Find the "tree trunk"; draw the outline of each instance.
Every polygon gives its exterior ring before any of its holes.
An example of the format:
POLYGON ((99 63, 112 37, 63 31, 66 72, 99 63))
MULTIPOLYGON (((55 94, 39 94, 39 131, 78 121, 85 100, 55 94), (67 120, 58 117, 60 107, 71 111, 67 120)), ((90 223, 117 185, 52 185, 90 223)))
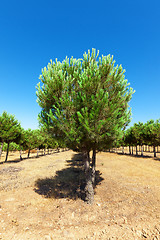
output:
POLYGON ((85 191, 85 200, 88 204, 92 204, 94 201, 94 192, 92 180, 92 172, 90 168, 90 163, 89 163, 90 161, 88 157, 89 155, 90 154, 86 153, 84 155, 84 161, 85 165, 84 163, 85 169, 85 178, 86 182, 85 191))
POLYGON ((84 168, 85 174, 86 172, 90 167, 90 156, 89 152, 85 152, 87 153, 84 153, 84 168))
POLYGON ((133 145, 132 147, 132 156, 133 154, 133 145))
POLYGON ((22 155, 22 149, 20 149, 20 160, 23 160, 22 155))
POLYGON ((46 155, 45 148, 44 149, 44 155, 46 155))
POLYGON ((157 147, 153 146, 154 157, 156 157, 156 148, 157 147))
POLYGON ((30 148, 28 151, 28 157, 26 158, 29 158, 30 152, 30 148))
POLYGON ((131 155, 131 148, 129 144, 129 155, 131 155))
POLYGON ((49 154, 49 147, 48 149, 48 156, 49 154))
POLYGON ((124 154, 124 146, 122 146, 122 154, 124 154))
POLYGON ((9 150, 9 142, 7 148, 7 149, 5 162, 7 162, 9 150))
POLYGON ((39 156, 39 148, 37 148, 37 159, 39 156))
POLYGON ((0 151, 0 158, 1 158, 3 146, 4 143, 2 141, 0 151))
POLYGON ((137 144, 136 147, 136 156, 138 156, 137 144))
POLYGON ((90 159, 91 161, 90 156, 90 152, 87 152, 87 156, 89 163, 89 167, 90 165, 90 159))
POLYGON ((94 187, 95 183, 95 173, 96 173, 95 169, 96 163, 95 165, 96 161, 96 150, 93 150, 92 161, 92 183, 94 187))

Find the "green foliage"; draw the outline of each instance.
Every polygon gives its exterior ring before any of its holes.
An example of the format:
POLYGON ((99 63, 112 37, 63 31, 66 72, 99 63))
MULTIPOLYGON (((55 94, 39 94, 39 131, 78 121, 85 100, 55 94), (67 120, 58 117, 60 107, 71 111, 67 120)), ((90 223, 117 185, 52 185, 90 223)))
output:
POLYGON ((149 145, 156 146, 160 145, 160 120, 155 120, 157 121, 151 120, 149 121, 148 121, 144 124, 140 122, 134 124, 133 126, 126 130, 125 135, 125 143, 128 145, 142 145, 144 144, 149 145))
POLYGON ((132 142, 136 144, 137 145, 143 145, 145 141, 145 136, 146 138, 145 133, 145 128, 143 123, 139 122, 137 124, 136 122, 132 128, 131 127, 132 138, 132 142))
POLYGON ((11 142, 18 143, 20 142, 22 129, 20 123, 16 120, 14 116, 4 111, 0 117, 0 138, 2 142, 6 142, 7 144, 7 149, 5 162, 7 161, 9 150, 9 146, 11 142))
POLYGON ((132 132, 133 127, 131 127, 125 131, 124 134, 124 142, 127 147, 129 145, 130 146, 135 144, 135 140, 133 134, 133 130, 132 132))
POLYGON ((66 58, 62 63, 57 61, 49 63, 47 67, 43 69, 40 78, 43 84, 42 87, 38 84, 37 89, 38 103, 42 109, 39 119, 40 123, 48 129, 57 140, 63 139, 67 147, 78 150, 89 151, 94 149, 101 150, 111 146, 115 140, 122 137, 122 130, 126 127, 130 120, 130 112, 128 104, 131 98, 133 92, 125 78, 122 66, 115 66, 115 61, 113 61, 113 56, 103 56, 98 58, 98 53, 93 49, 91 54, 89 51, 83 55, 83 59, 66 58))
MULTIPOLYGON (((16 142, 11 142, 9 146, 9 151, 19 151, 20 149, 20 145, 15 143, 16 142)), ((7 151, 8 144, 4 142, 3 147, 2 151, 3 149, 3 151, 7 151)))
POLYGON ((39 132, 40 141, 38 142, 40 143, 39 148, 43 149, 44 147, 44 149, 53 148, 56 146, 56 143, 54 139, 51 135, 51 134, 48 133, 45 128, 41 128, 39 132))
POLYGON ((27 129, 29 130, 24 130, 23 135, 23 142, 22 144, 25 149, 29 149, 29 150, 39 147, 43 142, 43 138, 40 133, 40 130, 36 129, 36 130, 27 129))
POLYGON ((145 134, 146 132, 145 141, 146 141, 148 145, 156 146, 160 145, 160 120, 155 120, 157 121, 151 120, 149 122, 148 120, 146 124, 145 125, 145 134))
POLYGON ((20 123, 16 120, 14 116, 4 111, 0 117, 0 137, 2 142, 10 143, 11 142, 19 143, 19 142, 21 138, 21 133, 22 129, 20 123))

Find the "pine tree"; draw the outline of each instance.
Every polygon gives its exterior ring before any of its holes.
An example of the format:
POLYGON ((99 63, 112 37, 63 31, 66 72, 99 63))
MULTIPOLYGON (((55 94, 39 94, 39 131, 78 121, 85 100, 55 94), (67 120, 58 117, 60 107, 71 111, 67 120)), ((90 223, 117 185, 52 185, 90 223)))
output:
POLYGON ((41 137, 40 131, 39 129, 31 130, 32 129, 28 129, 24 131, 23 134, 23 147, 28 150, 28 159, 30 155, 30 151, 33 149, 37 148, 37 158, 38 156, 39 150, 39 146, 42 144, 43 140, 42 135, 41 137))
POLYGON ((133 153, 133 141, 132 132, 132 128, 131 127, 127 129, 124 133, 124 142, 126 146, 129 146, 129 153, 131 156, 131 145, 132 147, 132 155, 133 153))
POLYGON ((7 113, 5 110, 0 117, 0 137, 2 140, 2 142, 6 142, 7 144, 7 149, 5 161, 6 162, 8 158, 9 148, 10 143, 12 142, 19 143, 19 142, 21 138, 21 133, 22 129, 20 124, 16 118, 15 120, 15 116, 12 115, 7 113))
POLYGON ((138 155, 137 145, 141 146, 141 156, 143 156, 143 144, 145 143, 146 135, 144 124, 141 122, 137 122, 139 123, 135 123, 132 128, 132 138, 134 139, 136 146, 136 155, 138 155))
POLYGON ((157 147, 160 143, 160 120, 155 120, 157 121, 151 120, 149 121, 147 121, 147 123, 145 125, 146 138, 146 142, 148 142, 148 145, 152 145, 153 146, 154 156, 155 158, 156 156, 156 145, 157 147))
POLYGON ((53 136, 52 138, 52 135, 48 133, 48 131, 44 128, 41 127, 40 131, 40 135, 43 140, 42 142, 41 140, 41 145, 39 147, 40 149, 44 149, 44 154, 45 156, 46 152, 45 150, 48 149, 48 155, 49 153, 49 148, 53 149, 56 145, 57 146, 56 142, 54 138, 53 136))
POLYGON ((0 159, 2 154, 3 148, 3 144, 4 144, 1 138, 0 140, 1 144, 0 149, 0 159))
POLYGON ((82 151, 84 155, 86 179, 86 201, 92 203, 94 194, 93 187, 95 180, 95 175, 96 153, 101 150, 109 148, 116 140, 122 136, 122 130, 126 127, 130 120, 130 112, 128 104, 131 98, 133 92, 131 88, 128 87, 128 82, 125 78, 122 66, 115 66, 115 61, 113 61, 113 56, 103 56, 98 58, 98 53, 93 49, 91 54, 89 51, 83 55, 83 59, 66 58, 62 63, 57 61, 53 62, 51 61, 42 71, 40 78, 43 84, 42 87, 38 84, 37 89, 38 103, 42 109, 41 113, 39 116, 40 123, 48 128, 56 138, 63 138, 65 142, 66 146, 74 150, 82 151), (89 152, 93 150, 92 161, 90 162, 89 152))

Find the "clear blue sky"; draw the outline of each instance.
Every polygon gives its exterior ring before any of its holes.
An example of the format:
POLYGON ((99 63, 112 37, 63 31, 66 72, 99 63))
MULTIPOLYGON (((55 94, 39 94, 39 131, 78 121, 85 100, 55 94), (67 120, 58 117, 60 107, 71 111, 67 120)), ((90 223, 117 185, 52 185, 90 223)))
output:
POLYGON ((95 48, 100 50, 100 54, 106 55, 109 54, 114 55, 117 64, 121 64, 126 70, 126 77, 136 92, 133 96, 130 106, 132 107, 132 123, 140 121, 145 122, 150 119, 156 119, 160 118, 160 12, 160 0, 120 0, 111 1, 106 0, 92 1, 83 0, 79 1, 29 0, 25 1, 10 0, 6 1, 2 0, 0 4, 0 114, 5 110, 9 113, 14 114, 17 119, 21 122, 22 127, 34 129, 38 127, 37 115, 41 111, 36 101, 36 86, 39 81, 39 77, 42 68, 46 66, 50 60, 57 58, 61 61, 67 56, 78 58, 82 57, 83 53, 89 49, 95 48))

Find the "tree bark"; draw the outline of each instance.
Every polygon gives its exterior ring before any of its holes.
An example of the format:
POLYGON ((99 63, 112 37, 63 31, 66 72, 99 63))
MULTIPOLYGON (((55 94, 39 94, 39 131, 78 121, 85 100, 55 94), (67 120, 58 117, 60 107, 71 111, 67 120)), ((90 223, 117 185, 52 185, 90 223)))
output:
POLYGON ((30 148, 28 151, 28 157, 26 158, 29 158, 30 152, 30 148))
POLYGON ((90 157, 89 152, 85 153, 84 154, 84 168, 85 174, 86 172, 90 167, 90 157))
POLYGON ((20 149, 20 160, 23 160, 22 155, 22 149, 20 149))
POLYGON ((87 156, 89 163, 89 167, 90 165, 90 159, 91 161, 90 156, 90 152, 87 152, 87 156))
POLYGON ((132 147, 132 156, 133 154, 133 145, 132 147))
POLYGON ((136 156, 138 156, 137 144, 136 147, 136 156))
POLYGON ((153 146, 154 157, 156 157, 156 148, 157 147, 153 146))
POLYGON ((92 161, 92 183, 94 187, 95 183, 95 176, 96 170, 95 172, 96 162, 96 150, 93 150, 92 161))
POLYGON ((85 174, 86 185, 85 188, 85 200, 88 204, 92 204, 94 201, 94 191, 92 181, 92 172, 90 168, 90 162, 88 156, 89 156, 88 152, 84 154, 84 158, 85 174))
POLYGON ((122 154, 124 154, 124 146, 122 146, 122 154))
POLYGON ((39 148, 37 148, 37 159, 39 156, 39 148))
POLYGON ((129 144, 129 155, 131 155, 131 148, 129 144))
POLYGON ((5 162, 7 162, 9 150, 9 143, 8 143, 6 155, 5 162))
POLYGON ((2 141, 0 151, 0 158, 1 158, 3 146, 4 143, 2 141))

